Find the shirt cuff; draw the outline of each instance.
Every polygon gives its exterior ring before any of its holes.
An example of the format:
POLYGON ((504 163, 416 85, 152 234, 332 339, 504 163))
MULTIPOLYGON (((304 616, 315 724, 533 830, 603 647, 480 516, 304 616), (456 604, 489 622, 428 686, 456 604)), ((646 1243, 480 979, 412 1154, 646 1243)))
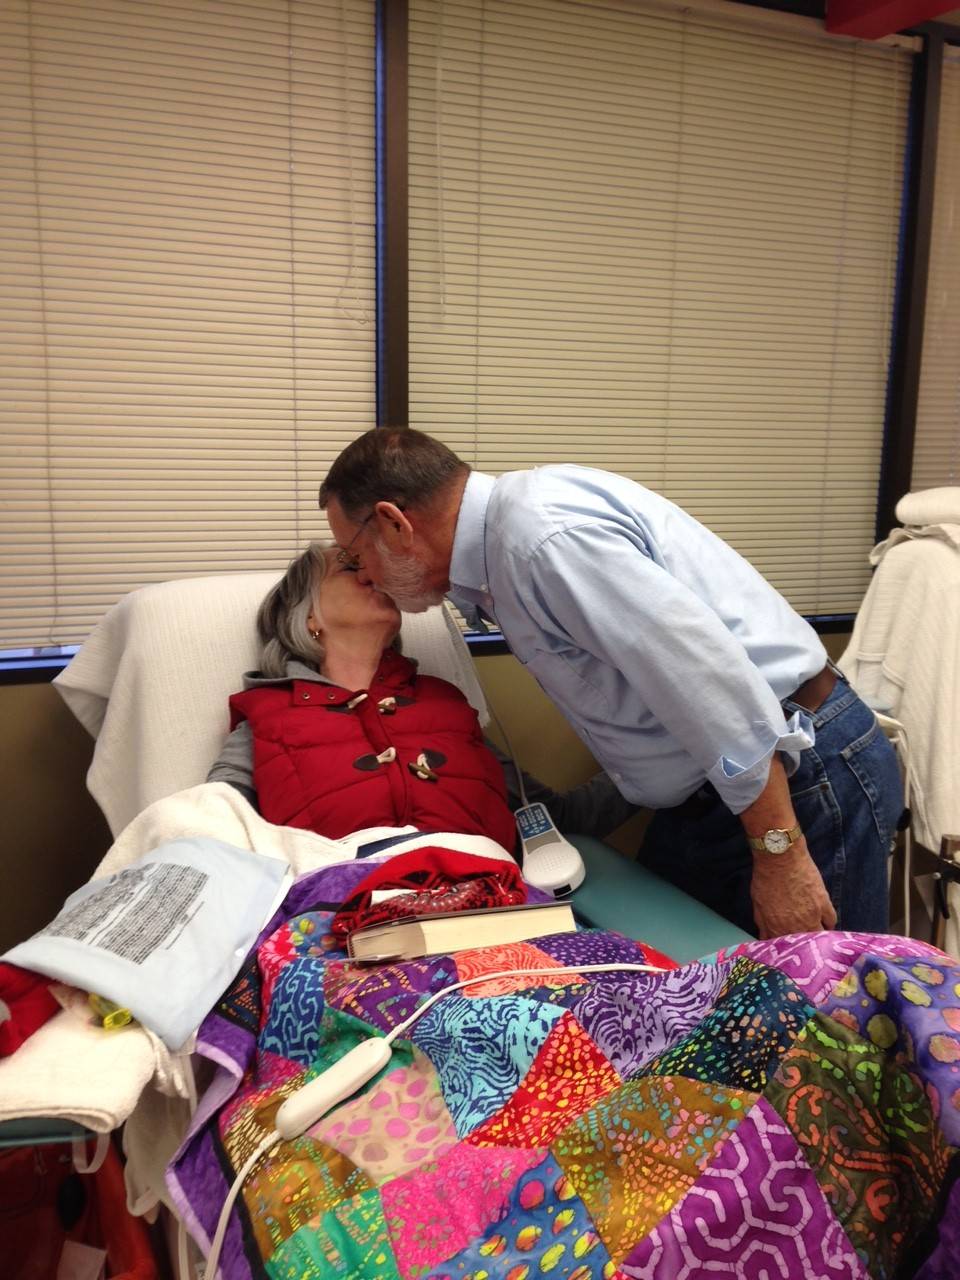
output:
POLYGON ((775 751, 781 754, 787 777, 792 776, 799 764, 800 752, 815 745, 815 731, 811 717, 805 712, 795 711, 785 724, 785 732, 779 735, 774 727, 767 725, 757 726, 756 738, 740 753, 752 763, 742 764, 728 756, 722 756, 708 773, 708 779, 732 813, 739 814, 757 800, 767 782, 770 761, 775 751))

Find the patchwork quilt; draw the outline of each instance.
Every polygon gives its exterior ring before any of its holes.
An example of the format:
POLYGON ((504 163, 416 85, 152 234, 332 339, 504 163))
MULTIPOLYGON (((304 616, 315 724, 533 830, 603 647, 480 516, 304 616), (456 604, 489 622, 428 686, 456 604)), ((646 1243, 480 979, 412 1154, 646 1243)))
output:
POLYGON ((765 1280, 894 1280, 912 1274, 931 1280, 960 1275, 960 966, 926 944, 889 936, 827 933, 748 944, 664 973, 578 974, 577 965, 644 963, 643 946, 614 933, 590 931, 367 969, 349 963, 329 929, 334 912, 370 867, 354 863, 317 871, 296 884, 244 969, 201 1029, 198 1048, 217 1068, 191 1132, 167 1173, 171 1194, 198 1241, 208 1243, 235 1172, 269 1130, 281 1101, 362 1039, 387 1032, 448 983, 505 969, 571 965, 568 974, 490 979, 445 995, 412 1026, 381 1075, 298 1139, 283 1142, 255 1166, 233 1211, 220 1268, 228 1280, 680 1280, 727 1275, 765 1280))

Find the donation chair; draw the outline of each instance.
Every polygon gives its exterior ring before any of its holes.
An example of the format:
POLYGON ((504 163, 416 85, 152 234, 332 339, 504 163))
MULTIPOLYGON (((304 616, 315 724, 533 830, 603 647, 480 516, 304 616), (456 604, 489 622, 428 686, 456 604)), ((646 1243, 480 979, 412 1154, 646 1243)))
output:
MULTIPOLYGON (((257 666, 256 607, 279 575, 272 573, 249 573, 165 582, 134 591, 112 608, 54 684, 68 705, 97 741, 87 783, 115 836, 144 808, 156 800, 203 782, 228 730, 228 696, 240 687, 242 673, 257 666)), ((717 914, 596 839, 572 835, 586 865, 586 880, 573 897, 575 912, 586 925, 616 930, 646 941, 682 963, 750 938, 717 914)), ((489 715, 470 652, 457 626, 444 607, 419 615, 405 615, 402 632, 404 652, 418 660, 422 670, 458 685, 486 725, 489 715)))

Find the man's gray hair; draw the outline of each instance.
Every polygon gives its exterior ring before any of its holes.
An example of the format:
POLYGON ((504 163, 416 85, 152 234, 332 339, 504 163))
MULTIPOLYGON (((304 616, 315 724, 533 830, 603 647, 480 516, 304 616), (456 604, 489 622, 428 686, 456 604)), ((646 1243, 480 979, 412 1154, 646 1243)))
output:
POLYGON ((369 512, 378 501, 387 500, 403 508, 427 504, 458 477, 469 473, 471 467, 438 440, 412 428, 374 428, 357 438, 340 453, 319 490, 319 506, 325 510, 331 497, 336 497, 348 519, 357 519, 369 512))
POLYGON ((269 678, 281 678, 287 676, 287 662, 297 660, 319 670, 324 658, 323 646, 311 636, 307 618, 314 611, 316 622, 320 622, 316 604, 320 585, 328 569, 332 546, 313 541, 303 553, 291 561, 283 577, 266 596, 259 608, 256 621, 261 650, 259 669, 262 675, 269 678))

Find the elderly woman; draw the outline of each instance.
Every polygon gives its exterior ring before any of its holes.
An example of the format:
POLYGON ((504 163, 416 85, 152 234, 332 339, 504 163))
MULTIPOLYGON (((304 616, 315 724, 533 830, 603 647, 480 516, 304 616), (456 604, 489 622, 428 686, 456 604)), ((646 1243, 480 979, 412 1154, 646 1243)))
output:
MULTIPOLYGON (((244 690, 230 697, 231 733, 207 780, 228 782, 242 791, 269 821, 339 838, 362 828, 413 826, 424 832, 455 832, 488 836, 511 850, 517 837, 507 792, 513 793, 513 769, 486 746, 476 713, 458 689, 441 679, 417 674, 416 665, 397 650, 400 614, 392 599, 360 580, 348 557, 314 542, 295 560, 261 606, 256 620, 261 646, 260 669, 244 676, 244 690)), ((527 795, 547 803, 559 827, 589 834, 606 834, 632 812, 603 774, 562 797, 528 778, 527 795)))

